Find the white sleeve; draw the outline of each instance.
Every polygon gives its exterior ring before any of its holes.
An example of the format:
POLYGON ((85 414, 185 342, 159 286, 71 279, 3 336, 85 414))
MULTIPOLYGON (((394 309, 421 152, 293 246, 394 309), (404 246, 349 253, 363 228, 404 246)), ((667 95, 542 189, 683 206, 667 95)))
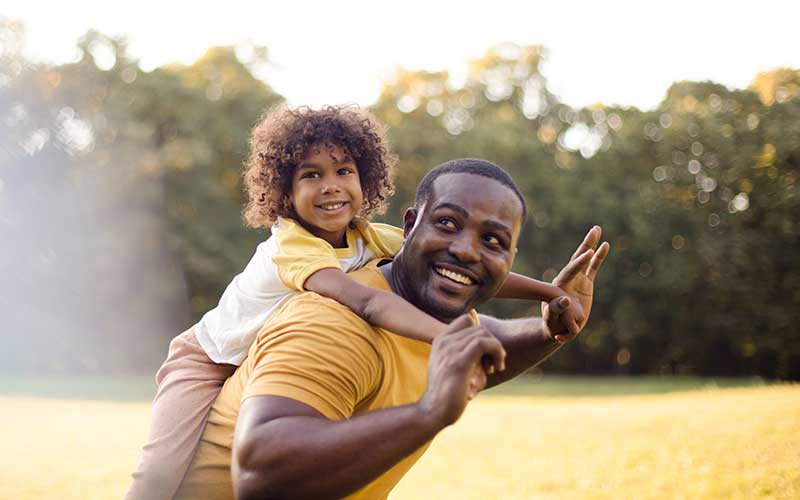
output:
POLYGON ((206 313, 196 327, 196 334, 198 341, 212 360, 218 363, 241 364, 257 334, 274 310, 282 304, 284 300, 295 293, 284 285, 279 276, 272 257, 277 250, 277 243, 274 236, 259 244, 253 257, 242 272, 234 278, 224 291, 217 306, 206 313))

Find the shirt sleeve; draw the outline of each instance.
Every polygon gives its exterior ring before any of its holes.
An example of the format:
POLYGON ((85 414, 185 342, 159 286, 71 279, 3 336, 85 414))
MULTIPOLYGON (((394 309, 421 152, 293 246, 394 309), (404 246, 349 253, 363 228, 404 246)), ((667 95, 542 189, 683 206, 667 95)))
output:
POLYGON ((329 419, 345 419, 352 415, 358 404, 372 394, 378 386, 382 372, 382 365, 375 342, 375 334, 371 327, 348 309, 331 300, 312 293, 308 293, 291 300, 270 320, 270 324, 260 333, 257 346, 251 352, 253 370, 243 390, 242 398, 267 395, 287 397, 311 406, 329 419))
POLYGON ((378 223, 369 223, 365 221, 357 221, 357 227, 368 246, 377 258, 392 258, 396 255, 403 244, 404 238, 403 230, 390 225, 378 223))
POLYGON ((326 241, 311 234, 295 222, 284 219, 283 218, 273 232, 273 236, 277 239, 278 249, 272 257, 273 262, 276 266, 279 277, 286 287, 292 290, 305 291, 304 285, 306 280, 319 269, 330 268, 342 269, 334 248, 326 241))

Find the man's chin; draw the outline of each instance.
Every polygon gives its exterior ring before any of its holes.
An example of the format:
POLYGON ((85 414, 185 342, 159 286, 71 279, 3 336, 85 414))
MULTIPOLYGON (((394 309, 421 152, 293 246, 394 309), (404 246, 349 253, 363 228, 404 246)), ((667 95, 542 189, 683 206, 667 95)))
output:
POLYGON ((471 308, 466 301, 459 300, 455 301, 451 299, 449 300, 442 300, 438 298, 428 297, 425 302, 426 302, 425 310, 430 314, 444 321, 448 322, 467 312, 471 308))

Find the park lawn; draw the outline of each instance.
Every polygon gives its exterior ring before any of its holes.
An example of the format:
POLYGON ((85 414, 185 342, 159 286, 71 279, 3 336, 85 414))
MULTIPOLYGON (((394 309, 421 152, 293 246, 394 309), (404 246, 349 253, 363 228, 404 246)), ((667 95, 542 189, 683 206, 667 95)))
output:
MULTIPOLYGON (((777 385, 728 389, 709 389, 653 394, 551 397, 524 395, 486 394, 473 401, 460 422, 441 433, 425 456, 394 491, 392 499, 461 498, 638 498, 800 498, 800 385, 777 385)), ((0 499, 119 499, 123 494, 146 431, 149 404, 140 402, 109 402, 51 399, 17 395, 0 397, 0 499)))

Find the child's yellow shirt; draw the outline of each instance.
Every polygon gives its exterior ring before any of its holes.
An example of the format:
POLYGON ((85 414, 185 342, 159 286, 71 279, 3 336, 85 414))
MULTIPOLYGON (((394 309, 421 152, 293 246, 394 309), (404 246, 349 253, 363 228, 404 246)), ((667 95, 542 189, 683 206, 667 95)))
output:
POLYGON ((316 271, 326 268, 338 268, 345 272, 357 270, 376 258, 393 258, 403 243, 403 233, 400 228, 356 219, 346 231, 347 247, 335 248, 326 241, 313 235, 294 220, 279 218, 273 227, 270 238, 258 245, 254 255, 241 274, 237 275, 225 290, 217 306, 205 314, 195 328, 197 339, 210 358, 217 363, 241 364, 256 335, 273 312, 291 295, 304 290, 305 281, 316 271))

